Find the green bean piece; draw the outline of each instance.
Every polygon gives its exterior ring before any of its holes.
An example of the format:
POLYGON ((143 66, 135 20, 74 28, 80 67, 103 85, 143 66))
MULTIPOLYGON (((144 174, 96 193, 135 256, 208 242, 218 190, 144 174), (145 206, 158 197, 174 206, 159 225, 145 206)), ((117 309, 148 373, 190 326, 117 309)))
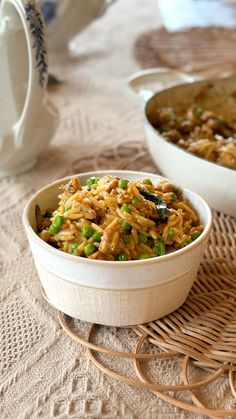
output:
POLYGON ((193 241, 194 241, 200 236, 202 232, 198 231, 197 231, 193 233, 192 232, 191 239, 193 241))
POLYGON ((95 242, 100 242, 102 237, 103 233, 95 231, 92 236, 95 242))
POLYGON ((86 256, 90 256, 96 249, 96 248, 92 243, 88 243, 84 248, 84 252, 86 256))
POLYGON ((125 244, 126 244, 126 245, 130 243, 130 236, 128 235, 124 235, 123 239, 125 244))
POLYGON ((82 229, 82 234, 87 238, 89 238, 93 236, 94 232, 93 228, 89 226, 84 226, 82 229))
POLYGON ((174 232, 173 228, 168 228, 167 234, 169 238, 170 236, 170 238, 173 237, 174 233, 174 232))
POLYGON ((120 252, 118 256, 118 260, 121 261, 127 261, 128 259, 127 255, 123 252, 120 252))
POLYGON ((54 219, 54 220, 53 224, 58 227, 60 228, 64 222, 64 217, 60 215, 56 215, 54 219))
POLYGON ((132 227, 128 222, 129 221, 125 220, 122 222, 122 229, 125 231, 130 231, 132 227))
POLYGON ((48 230, 50 233, 50 234, 54 235, 56 234, 60 231, 60 227, 55 225, 56 224, 51 224, 51 225, 48 230))
POLYGON ((139 244, 143 243, 147 243, 148 238, 147 235, 146 235, 142 233, 141 232, 138 236, 138 242, 139 244))
POLYGON ((140 254, 139 259, 141 260, 142 259, 146 259, 151 258, 151 255, 147 253, 143 252, 145 253, 140 254))
POLYGON ((72 243, 71 242, 70 249, 73 253, 78 247, 80 245, 76 242, 72 243))
POLYGON ((158 241, 160 242, 156 242, 155 246, 153 247, 153 251, 156 255, 157 256, 161 256, 165 254, 165 244, 163 240, 158 241))
POLYGON ((121 207, 121 211, 130 213, 131 209, 130 211, 130 208, 128 204, 123 204, 121 207))
POLYGON ((124 189, 125 189, 128 183, 128 180, 126 179, 120 179, 118 185, 119 188, 124 189))
POLYGON ((146 179, 144 179, 143 182, 144 184, 149 185, 153 185, 150 179, 148 178, 146 179))

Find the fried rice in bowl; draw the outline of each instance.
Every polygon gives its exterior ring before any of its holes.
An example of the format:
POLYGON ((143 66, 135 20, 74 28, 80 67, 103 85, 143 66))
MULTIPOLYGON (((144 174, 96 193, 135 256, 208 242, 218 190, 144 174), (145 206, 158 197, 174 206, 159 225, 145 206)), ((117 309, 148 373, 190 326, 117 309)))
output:
POLYGON ((196 194, 169 182, 160 176, 147 173, 126 171, 103 171, 80 174, 59 180, 43 188, 31 198, 24 211, 24 224, 42 286, 51 304, 68 315, 87 321, 106 325, 123 326, 145 323, 161 317, 178 308, 185 300, 196 276, 211 227, 212 220, 210 209, 204 200, 196 194))

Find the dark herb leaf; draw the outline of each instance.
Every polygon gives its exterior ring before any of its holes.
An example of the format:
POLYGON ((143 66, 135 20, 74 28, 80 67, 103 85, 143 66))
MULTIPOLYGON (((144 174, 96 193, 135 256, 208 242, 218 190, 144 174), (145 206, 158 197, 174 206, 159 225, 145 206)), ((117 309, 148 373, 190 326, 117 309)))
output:
POLYGON ((165 220, 168 216, 168 210, 167 205, 164 200, 160 197, 153 194, 143 189, 139 188, 138 188, 141 195, 146 199, 156 204, 157 211, 161 220, 165 220))

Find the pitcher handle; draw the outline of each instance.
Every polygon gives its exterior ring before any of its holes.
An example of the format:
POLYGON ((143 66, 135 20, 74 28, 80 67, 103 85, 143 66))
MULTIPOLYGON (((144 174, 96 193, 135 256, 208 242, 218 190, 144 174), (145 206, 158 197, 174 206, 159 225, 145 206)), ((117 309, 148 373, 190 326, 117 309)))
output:
POLYGON ((164 88, 179 84, 181 83, 192 82, 196 80, 196 77, 193 77, 185 73, 178 71, 166 68, 154 68, 140 71, 131 76, 128 80, 126 89, 126 93, 133 99, 137 102, 146 103, 153 95, 155 93, 164 89, 164 88))
POLYGON ((11 4, 16 10, 21 20, 21 23, 24 29, 28 52, 29 70, 27 91, 21 115, 13 127, 16 148, 21 148, 27 141, 32 141, 32 138, 27 138, 27 131, 35 130, 34 123, 36 115, 38 111, 38 103, 42 102, 45 95, 45 91, 47 87, 47 80, 48 76, 47 69, 47 55, 45 45, 45 32, 43 19, 38 5, 35 0, 2 0, 1 7, 1 15, 4 19, 4 9, 7 4, 11 4))

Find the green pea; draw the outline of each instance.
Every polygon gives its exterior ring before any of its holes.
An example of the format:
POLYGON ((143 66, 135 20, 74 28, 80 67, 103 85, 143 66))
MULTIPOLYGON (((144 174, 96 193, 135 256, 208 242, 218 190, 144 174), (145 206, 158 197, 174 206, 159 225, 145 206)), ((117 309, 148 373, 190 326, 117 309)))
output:
POLYGON ((88 243, 84 248, 84 252, 86 256, 90 256, 96 249, 96 248, 92 243, 88 243))
POLYGON ((157 256, 161 256, 165 254, 165 244, 163 240, 160 240, 160 241, 156 243, 157 244, 153 247, 153 251, 157 256))
POLYGON ((86 184, 88 188, 88 190, 90 190, 92 185, 98 183, 99 179, 100 180, 99 176, 98 178, 92 177, 88 179, 87 178, 86 184))
POLYGON ((65 206, 64 208, 64 212, 66 212, 70 210, 72 208, 68 206, 65 206))
POLYGON ((138 198, 137 197, 133 197, 132 200, 132 204, 136 205, 137 204, 140 202, 138 198))
POLYGON ((140 253, 139 259, 141 260, 142 259, 146 259, 151 258, 151 255, 147 253, 142 253, 141 255, 140 253))
POLYGON ((84 226, 82 229, 82 234, 87 238, 89 238, 93 236, 94 231, 92 227, 88 226, 84 226))
POLYGON ((121 207, 121 211, 126 212, 130 213, 129 212, 131 211, 129 205, 127 204, 123 204, 121 207))
POLYGON ((50 233, 50 234, 54 235, 56 234, 60 231, 60 227, 55 225, 56 224, 51 224, 51 225, 48 230, 50 233))
POLYGON ((125 220, 122 222, 122 229, 125 231, 130 231, 132 227, 128 222, 129 221, 125 220))
POLYGON ((120 252, 118 256, 118 260, 121 261, 127 261, 128 259, 127 255, 123 252, 120 252))
POLYGON ((146 179, 145 180, 144 178, 143 183, 148 185, 152 185, 152 183, 150 179, 148 178, 146 179))
POLYGON ((54 223, 53 224, 58 227, 60 228, 64 222, 64 217, 60 215, 56 215, 54 219, 54 223))
POLYGON ((168 228, 168 230, 167 234, 170 238, 173 237, 174 233, 174 232, 173 228, 168 228))
POLYGON ((79 244, 76 242, 72 243, 70 246, 70 250, 73 252, 78 248, 79 244))
POLYGON ((102 237, 103 233, 95 231, 92 236, 95 242, 100 242, 102 237))
POLYGON ((124 189, 125 189, 128 183, 128 180, 126 179, 120 179, 118 185, 119 188, 124 189))
POLYGON ((123 239, 125 244, 126 244, 126 245, 130 243, 130 236, 128 235, 124 235, 123 239))
POLYGON ((192 241, 196 240, 201 234, 202 232, 197 231, 193 233, 192 232, 191 239, 192 241))
POLYGON ((143 243, 147 243, 148 238, 145 234, 141 233, 138 235, 138 240, 139 244, 143 243))

